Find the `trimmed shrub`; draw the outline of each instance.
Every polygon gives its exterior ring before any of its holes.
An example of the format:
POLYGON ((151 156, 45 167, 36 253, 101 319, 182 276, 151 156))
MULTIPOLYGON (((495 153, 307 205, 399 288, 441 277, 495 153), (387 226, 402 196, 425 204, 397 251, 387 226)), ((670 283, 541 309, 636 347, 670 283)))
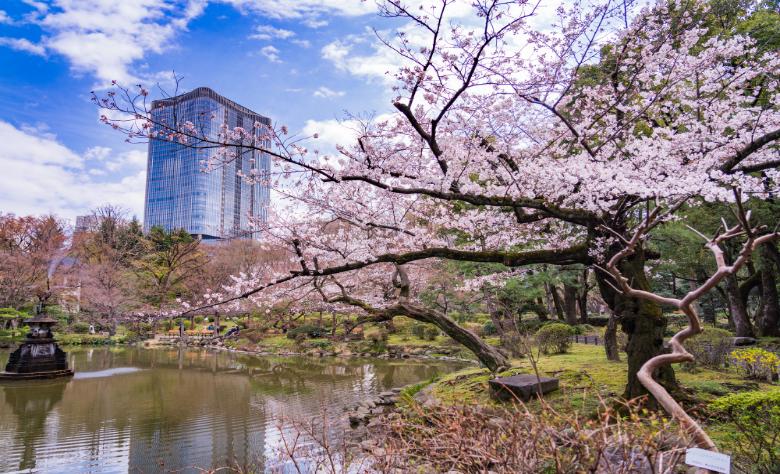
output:
POLYGON ((589 315, 588 320, 589 325, 596 327, 606 327, 608 323, 609 319, 609 317, 598 317, 590 316, 589 315))
POLYGON ((296 339, 297 334, 302 334, 306 337, 312 338, 319 337, 323 336, 326 332, 325 328, 320 327, 312 325, 305 325, 288 331, 286 335, 287 339, 296 339))
POLYGON ((544 354, 556 353, 554 354, 566 353, 571 347, 572 343, 571 339, 575 334, 574 329, 570 326, 563 324, 557 323, 544 326, 536 332, 536 340, 544 354))
POLYGON ((425 328, 424 336, 425 335, 425 340, 433 341, 437 338, 440 333, 440 329, 434 326, 429 326, 425 328))
POLYGON ((424 339, 425 337, 425 326, 421 324, 417 324, 412 327, 412 333, 417 337, 420 339, 424 339))
POLYGON ((553 324, 559 324, 554 321, 550 320, 546 321, 530 320, 532 321, 518 321, 518 330, 522 333, 534 333, 538 331, 542 327, 553 324))
POLYGON ((720 329, 708 328, 703 333, 685 341, 683 344, 686 350, 696 358, 689 366, 694 366, 697 364, 714 367, 720 367, 726 363, 732 348, 732 334, 728 331, 720 329))
POLYGON ((494 324, 492 320, 490 320, 483 323, 482 328, 485 335, 494 335, 498 333, 498 331, 494 324))
POLYGON ((194 319, 195 323, 198 324, 202 324, 204 321, 204 317, 202 316, 195 316, 194 319))
POLYGON ((569 326, 571 327, 573 331, 573 335, 577 335, 577 336, 585 334, 584 333, 584 329, 582 325, 576 325, 574 326, 569 326))
POLYGON ((723 425, 726 433, 724 443, 740 472, 762 474, 775 474, 780 463, 780 452, 776 440, 780 439, 780 389, 767 392, 748 392, 730 395, 719 399, 708 406, 712 410, 718 410, 727 423, 723 425))
POLYGON ((89 324, 84 322, 78 322, 73 324, 72 323, 71 327, 74 333, 79 334, 85 334, 89 332, 89 324))

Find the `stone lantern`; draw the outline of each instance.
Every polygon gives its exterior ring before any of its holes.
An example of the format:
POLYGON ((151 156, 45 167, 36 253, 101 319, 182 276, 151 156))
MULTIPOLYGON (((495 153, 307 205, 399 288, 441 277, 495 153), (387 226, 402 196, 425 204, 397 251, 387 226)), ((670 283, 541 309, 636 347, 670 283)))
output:
POLYGON ((18 349, 11 354, 4 372, 0 372, 0 379, 12 379, 16 380, 31 379, 45 379, 71 376, 75 374, 68 366, 66 353, 58 347, 52 333, 51 328, 58 321, 40 313, 42 305, 39 305, 39 314, 23 322, 31 328, 25 339, 22 340, 18 349))

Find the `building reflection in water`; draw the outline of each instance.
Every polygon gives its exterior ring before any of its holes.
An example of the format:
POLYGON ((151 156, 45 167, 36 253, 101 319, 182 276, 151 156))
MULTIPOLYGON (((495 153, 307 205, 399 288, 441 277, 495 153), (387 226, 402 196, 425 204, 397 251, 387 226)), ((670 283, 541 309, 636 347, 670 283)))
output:
MULTIPOLYGON (((281 415, 311 417, 326 407, 333 413, 341 414, 343 407, 374 393, 427 378, 434 373, 454 370, 452 365, 428 365, 372 359, 322 359, 258 357, 175 348, 148 349, 124 348, 70 349, 78 373, 73 380, 41 381, 0 385, 0 472, 138 472, 136 468, 148 474, 162 472, 159 461, 172 471, 194 465, 205 469, 223 466, 235 458, 242 466, 272 454, 279 439, 278 420, 281 415)), ((0 365, 8 356, 8 351, 0 352, 0 365)))

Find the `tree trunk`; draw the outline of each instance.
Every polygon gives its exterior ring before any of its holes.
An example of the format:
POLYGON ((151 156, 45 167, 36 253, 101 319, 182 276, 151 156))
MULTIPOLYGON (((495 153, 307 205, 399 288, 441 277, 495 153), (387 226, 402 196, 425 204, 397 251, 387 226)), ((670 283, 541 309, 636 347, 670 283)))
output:
POLYGON ((774 270, 771 265, 765 264, 761 272, 762 276, 763 298, 763 313, 757 323, 757 329, 760 335, 777 337, 780 336, 780 329, 778 325, 780 322, 780 301, 779 301, 774 270))
POLYGON ((620 318, 618 315, 610 311, 608 323, 605 330, 604 341, 605 352, 608 360, 613 361, 620 362, 619 348, 617 340, 617 331, 620 318))
POLYGON ((574 326, 577 325, 577 287, 568 285, 564 283, 564 290, 563 288, 564 298, 563 304, 564 306, 565 320, 566 324, 574 326))
POLYGON ((191 316, 190 319, 191 324, 190 325, 190 330, 195 330, 194 316, 191 316))
POLYGON ((552 294, 555 310, 557 314, 557 318, 561 321, 565 320, 564 319, 563 303, 559 291, 555 285, 550 284, 549 286, 552 294))
POLYGON ((215 314, 214 332, 214 336, 218 336, 219 335, 220 325, 220 318, 219 314, 215 314))
POLYGON ((589 270, 586 268, 580 273, 579 277, 580 289, 577 296, 577 301, 580 313, 580 320, 581 324, 589 324, 587 309, 588 287, 587 283, 589 270))
POLYGON ((156 335, 157 324, 157 320, 155 319, 154 318, 152 325, 152 338, 154 339, 156 335))
MULTIPOLYGON (((486 284, 482 283, 482 288, 486 301, 487 308, 491 319, 498 332, 499 338, 503 343, 505 332, 501 319, 498 315, 492 302, 491 296, 486 284)), ((478 271, 478 275, 482 273, 478 271)))
POLYGON ((742 300, 737 281, 736 276, 732 274, 727 276, 724 281, 731 311, 731 313, 735 328, 737 337, 755 337, 755 333, 747 313, 745 305, 742 300))
MULTIPOLYGON (((538 298, 535 302, 536 309, 535 313, 540 321, 548 321, 548 313, 544 309, 544 302, 542 298, 538 298)), ((548 302, 548 311, 551 309, 548 302)), ((521 313, 519 319, 523 318, 521 313)))
POLYGON ((550 287, 551 286, 548 282, 544 282, 543 285, 545 290, 547 311, 550 318, 556 317, 555 309, 553 303, 553 296, 550 287))
MULTIPOLYGON (((602 271, 595 273, 602 297, 612 312, 621 316, 622 329, 628 336, 628 343, 626 349, 628 360, 628 378, 623 397, 629 400, 641 396, 648 395, 647 408, 654 411, 659 405, 637 378, 637 373, 644 364, 653 357, 668 352, 663 345, 664 332, 667 326, 667 321, 658 305, 650 300, 625 297, 613 288, 611 279, 602 271)), ((652 291, 644 273, 644 251, 640 248, 632 255, 620 262, 619 269, 634 288, 652 291)), ((673 393, 679 388, 672 366, 659 368, 652 377, 663 386, 668 392, 673 393)), ((616 245, 606 257, 607 261, 619 249, 616 245)))

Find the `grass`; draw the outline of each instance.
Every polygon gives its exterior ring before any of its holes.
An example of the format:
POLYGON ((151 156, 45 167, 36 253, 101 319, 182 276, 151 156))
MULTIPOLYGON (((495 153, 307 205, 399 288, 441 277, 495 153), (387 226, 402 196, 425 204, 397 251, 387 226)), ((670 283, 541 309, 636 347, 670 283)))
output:
MULTIPOLYGON (((604 404, 612 404, 613 400, 620 399, 627 379, 627 369, 626 354, 621 354, 622 362, 611 362, 606 359, 603 347, 583 344, 574 344, 571 351, 565 354, 542 356, 538 363, 540 375, 560 378, 560 390, 545 395, 545 400, 554 408, 564 410, 575 409, 583 414, 592 413, 604 404)), ((468 404, 501 405, 489 398, 488 380, 494 378, 487 369, 472 368, 467 370, 445 376, 432 392, 433 397, 440 398, 447 404, 461 403, 468 404)), ((678 381, 685 392, 707 403, 718 398, 717 392, 730 392, 724 383, 745 384, 744 380, 732 369, 719 369, 701 368, 692 372, 675 365, 678 381)), ((497 375, 507 376, 523 373, 534 374, 529 362, 524 359, 512 359, 511 369, 497 375)), ((777 384, 761 382, 760 390, 777 389, 777 384)), ((539 401, 533 400, 527 404, 530 409, 539 408, 539 401)))

